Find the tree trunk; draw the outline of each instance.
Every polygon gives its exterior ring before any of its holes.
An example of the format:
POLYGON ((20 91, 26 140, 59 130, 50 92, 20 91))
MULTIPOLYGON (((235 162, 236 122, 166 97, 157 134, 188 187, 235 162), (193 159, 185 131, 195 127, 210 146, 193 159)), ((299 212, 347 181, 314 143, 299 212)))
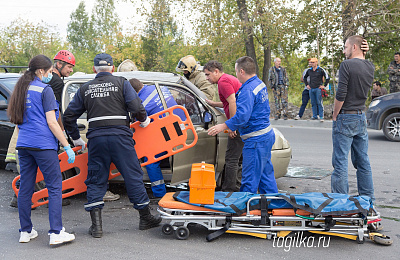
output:
POLYGON ((341 0, 342 4, 342 29, 343 43, 344 41, 344 44, 348 37, 352 36, 355 32, 354 24, 354 14, 355 0, 341 0))
POLYGON ((271 45, 269 44, 268 46, 264 46, 264 62, 263 71, 262 80, 268 87, 268 76, 269 70, 271 66, 271 45))
POLYGON ((245 41, 246 55, 254 59, 254 60, 256 64, 256 74, 259 75, 259 68, 257 62, 254 43, 253 38, 253 29, 251 24, 249 20, 247 8, 246 4, 246 0, 237 0, 237 3, 239 11, 239 17, 242 23, 243 33, 244 33, 245 41))

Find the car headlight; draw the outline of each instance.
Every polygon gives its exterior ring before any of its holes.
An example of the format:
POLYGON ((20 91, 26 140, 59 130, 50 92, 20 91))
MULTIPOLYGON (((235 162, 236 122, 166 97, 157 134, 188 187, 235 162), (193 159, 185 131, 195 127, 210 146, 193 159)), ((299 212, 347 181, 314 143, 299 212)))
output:
POLYGON ((371 108, 379 104, 381 100, 373 100, 370 104, 369 108, 371 108))

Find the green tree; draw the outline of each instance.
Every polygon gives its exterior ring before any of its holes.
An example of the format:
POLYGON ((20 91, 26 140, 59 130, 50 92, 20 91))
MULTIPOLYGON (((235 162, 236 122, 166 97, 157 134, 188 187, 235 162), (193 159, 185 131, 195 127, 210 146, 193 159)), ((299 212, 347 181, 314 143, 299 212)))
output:
POLYGON ((182 35, 172 17, 170 13, 170 9, 169 7, 170 1, 166 0, 154 0, 150 2, 152 8, 148 10, 144 9, 147 16, 147 22, 144 34, 141 38, 142 42, 142 48, 143 58, 142 63, 144 70, 165 71, 173 71, 178 61, 182 54, 182 50, 184 49, 182 35))
POLYGON ((91 21, 93 28, 93 37, 97 44, 98 51, 101 50, 105 51, 108 45, 112 45, 121 31, 120 21, 118 16, 115 11, 114 0, 97 0, 93 9, 91 17, 91 21))
POLYGON ((39 54, 43 54, 52 59, 58 50, 62 48, 61 40, 59 34, 55 32, 55 28, 43 22, 36 24, 20 18, 11 22, 9 26, 0 28, 0 63, 5 65, 26 66, 33 57, 39 54))
POLYGON ((95 40, 96 36, 94 37, 95 34, 93 26, 88 14, 85 9, 86 7, 84 1, 81 1, 77 9, 70 15, 70 21, 67 28, 67 38, 69 43, 71 44, 74 51, 84 52, 90 52, 94 53, 99 49, 95 40))

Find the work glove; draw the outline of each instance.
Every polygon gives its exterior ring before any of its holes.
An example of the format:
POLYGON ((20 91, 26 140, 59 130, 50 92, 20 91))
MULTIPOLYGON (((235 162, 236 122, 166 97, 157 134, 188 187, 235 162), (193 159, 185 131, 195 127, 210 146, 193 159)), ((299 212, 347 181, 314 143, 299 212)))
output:
POLYGON ((83 146, 82 147, 79 151, 78 149, 78 152, 82 152, 86 149, 85 148, 86 143, 82 140, 84 139, 80 138, 76 140, 73 140, 73 143, 75 147, 79 146, 83 146))
POLYGON ((143 128, 147 127, 150 123, 150 121, 151 121, 149 117, 147 117, 146 120, 140 123, 140 127, 144 127, 143 128))
POLYGON ((71 148, 69 144, 68 146, 64 146, 64 150, 65 150, 68 156, 68 163, 70 163, 70 164, 74 162, 75 160, 75 154, 73 150, 71 148))

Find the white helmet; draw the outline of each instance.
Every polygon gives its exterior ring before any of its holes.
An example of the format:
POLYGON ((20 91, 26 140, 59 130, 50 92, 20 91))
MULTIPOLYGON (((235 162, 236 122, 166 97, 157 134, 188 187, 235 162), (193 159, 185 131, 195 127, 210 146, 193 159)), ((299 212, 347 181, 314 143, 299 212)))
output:
POLYGON ((180 60, 176 68, 177 73, 178 72, 182 72, 187 71, 191 73, 193 73, 197 68, 199 66, 196 61, 194 57, 195 56, 189 55, 180 59, 180 60))
POLYGON ((129 59, 125 59, 119 66, 118 65, 117 72, 125 72, 134 71, 138 71, 138 69, 134 62, 129 59))

